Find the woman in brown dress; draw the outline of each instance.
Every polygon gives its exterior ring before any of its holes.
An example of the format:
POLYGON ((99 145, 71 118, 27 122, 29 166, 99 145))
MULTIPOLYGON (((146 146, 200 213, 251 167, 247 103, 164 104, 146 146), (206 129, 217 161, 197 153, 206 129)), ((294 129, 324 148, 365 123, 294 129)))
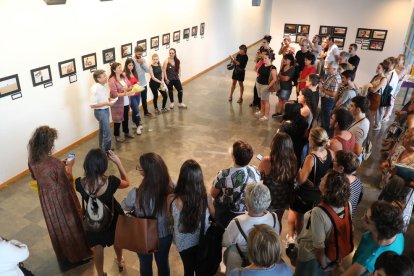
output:
POLYGON ((72 172, 72 167, 74 164, 74 159, 70 161, 60 160, 51 156, 55 141, 57 137, 57 130, 44 125, 36 129, 28 144, 29 160, 29 168, 33 179, 37 180, 39 197, 41 206, 54 251, 58 260, 60 266, 64 266, 70 263, 76 263, 89 258, 92 254, 87 245, 81 217, 81 211, 79 202, 74 190, 72 172))

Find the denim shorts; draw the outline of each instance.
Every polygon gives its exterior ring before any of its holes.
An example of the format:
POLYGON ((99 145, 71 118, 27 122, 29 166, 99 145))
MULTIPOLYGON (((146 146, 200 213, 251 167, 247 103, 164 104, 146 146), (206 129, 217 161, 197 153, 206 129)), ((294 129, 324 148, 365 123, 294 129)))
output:
POLYGON ((276 95, 283 100, 289 100, 291 94, 291 90, 282 89, 278 91, 276 95))

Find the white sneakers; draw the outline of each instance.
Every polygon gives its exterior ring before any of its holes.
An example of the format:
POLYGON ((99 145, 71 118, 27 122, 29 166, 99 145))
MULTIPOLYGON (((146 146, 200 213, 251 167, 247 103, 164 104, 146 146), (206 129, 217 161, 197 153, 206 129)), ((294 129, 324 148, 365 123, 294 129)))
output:
POLYGON ((178 106, 180 108, 187 108, 187 106, 183 103, 179 103, 178 106))
POLYGON ((262 114, 260 110, 256 112, 255 113, 256 116, 261 116, 262 114))
POLYGON ((143 129, 142 125, 141 125, 137 127, 136 133, 139 135, 143 134, 142 133, 142 129, 143 129))
POLYGON ((174 107, 174 103, 173 101, 170 105, 170 109, 173 109, 174 107))
POLYGON ((261 121, 268 121, 269 120, 268 117, 264 116, 259 119, 261 121))

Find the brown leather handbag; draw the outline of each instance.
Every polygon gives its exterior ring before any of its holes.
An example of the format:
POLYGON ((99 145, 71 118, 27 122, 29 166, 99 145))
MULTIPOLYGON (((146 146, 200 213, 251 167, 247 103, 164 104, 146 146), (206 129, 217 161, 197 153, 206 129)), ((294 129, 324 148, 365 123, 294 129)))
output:
MULTIPOLYGON (((158 251, 159 247, 158 222, 156 218, 150 218, 146 216, 144 211, 144 217, 139 217, 141 218, 125 215, 119 215, 118 217, 115 234, 115 240, 114 244, 120 248, 129 250, 135 252, 139 254, 149 254, 158 251)), ((138 193, 136 198, 138 199, 138 193)))
POLYGON ((368 92, 368 98, 370 102, 369 109, 369 110, 373 111, 377 111, 379 109, 381 101, 381 95, 380 93, 376 93, 368 92))

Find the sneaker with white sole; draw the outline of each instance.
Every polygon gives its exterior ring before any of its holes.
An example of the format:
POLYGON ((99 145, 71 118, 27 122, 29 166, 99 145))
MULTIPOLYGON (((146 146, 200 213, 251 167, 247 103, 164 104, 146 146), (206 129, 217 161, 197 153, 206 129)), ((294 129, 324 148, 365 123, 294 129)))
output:
POLYGON ((258 116, 261 116, 262 114, 260 110, 254 113, 254 114, 258 116))
POLYGON ((261 121, 268 121, 268 117, 264 116, 259 119, 261 121))
POLYGON ((162 112, 164 113, 169 112, 169 109, 165 108, 162 108, 161 111, 162 112))
POLYGON ((142 131, 143 127, 141 125, 137 127, 136 133, 139 135, 143 134, 142 133, 142 131))
POLYGON ((174 107, 174 103, 173 101, 170 105, 170 109, 173 109, 174 107))
POLYGON ((187 108, 187 106, 183 103, 179 103, 178 106, 180 108, 187 108))

